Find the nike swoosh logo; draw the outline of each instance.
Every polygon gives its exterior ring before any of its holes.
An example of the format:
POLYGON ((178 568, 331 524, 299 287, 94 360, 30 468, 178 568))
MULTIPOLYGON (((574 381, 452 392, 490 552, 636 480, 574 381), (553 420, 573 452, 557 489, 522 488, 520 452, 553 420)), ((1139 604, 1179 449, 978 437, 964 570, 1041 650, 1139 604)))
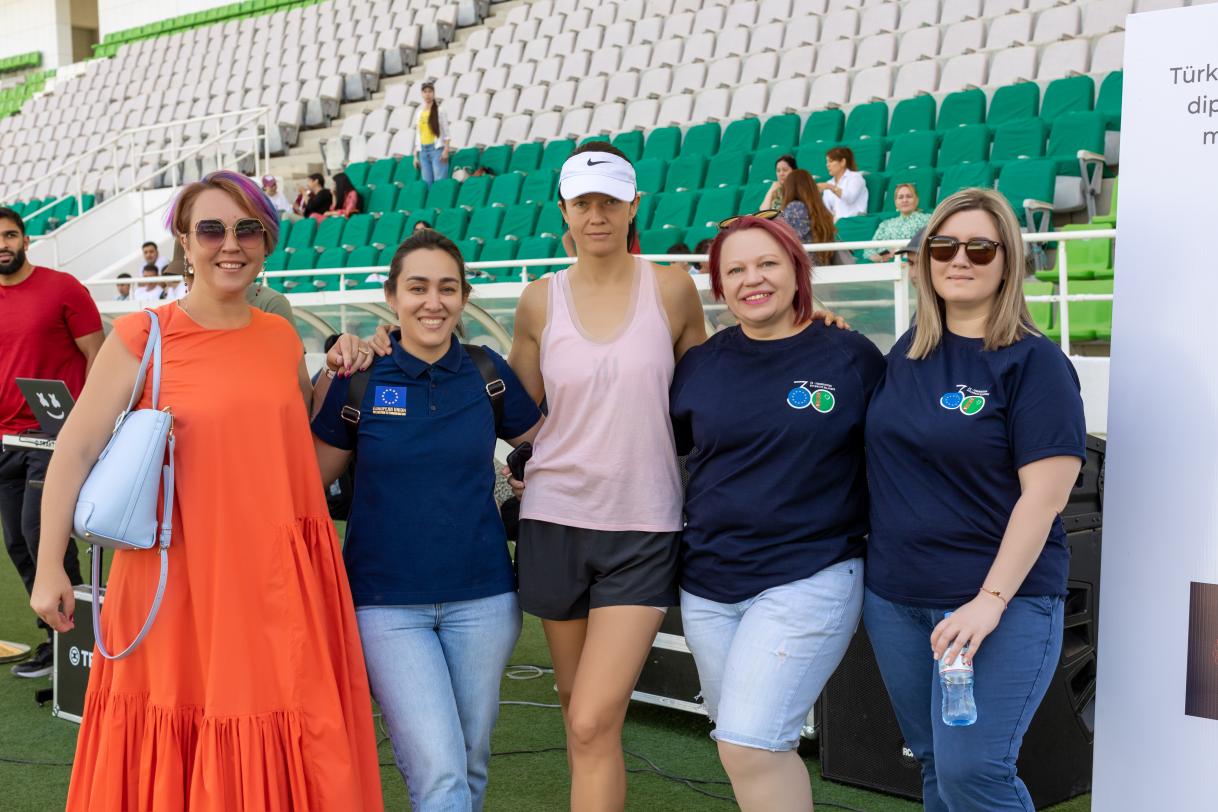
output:
POLYGON ((590 159, 587 164, 589 167, 593 166, 610 163, 608 160, 602 161, 594 161, 590 159))

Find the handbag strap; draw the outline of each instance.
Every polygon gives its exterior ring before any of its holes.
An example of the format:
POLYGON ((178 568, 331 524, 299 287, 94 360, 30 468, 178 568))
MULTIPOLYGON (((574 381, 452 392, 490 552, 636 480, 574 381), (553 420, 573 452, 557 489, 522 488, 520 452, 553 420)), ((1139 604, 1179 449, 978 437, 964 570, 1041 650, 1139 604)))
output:
POLYGON ((91 581, 93 627, 97 649, 106 659, 115 660, 124 658, 133 652, 149 632, 163 599, 167 581, 168 565, 167 553, 172 533, 172 511, 174 491, 174 453, 175 439, 171 431, 168 442, 169 462, 163 466, 163 499, 161 527, 159 537, 160 573, 156 592, 146 620, 135 639, 121 652, 113 655, 108 652, 103 641, 100 622, 100 588, 102 559, 104 548, 92 544, 91 581))
POLYGON ((161 374, 161 339, 158 316, 152 309, 144 309, 150 319, 150 328, 145 348, 134 384, 132 394, 126 409, 119 418, 118 423, 129 412, 134 409, 142 394, 144 386, 147 368, 151 359, 153 363, 153 387, 151 408, 155 410, 158 405, 161 374))

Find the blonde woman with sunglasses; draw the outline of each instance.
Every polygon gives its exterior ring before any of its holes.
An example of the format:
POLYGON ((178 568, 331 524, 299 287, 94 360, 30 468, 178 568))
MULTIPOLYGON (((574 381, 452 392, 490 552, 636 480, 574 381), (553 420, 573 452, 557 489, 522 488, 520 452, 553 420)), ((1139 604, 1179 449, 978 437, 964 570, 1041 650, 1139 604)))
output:
POLYGON ((1015 768, 1021 741, 1056 669, 1061 647, 1069 553, 1060 514, 1085 457, 1085 426, 1078 377, 1060 348, 1037 332, 1022 296, 1024 249, 1015 215, 1005 198, 992 190, 966 189, 942 201, 933 214, 912 272, 919 284, 916 325, 895 343, 868 411, 866 433, 871 532, 868 543, 863 619, 904 737, 922 767, 924 805, 927 812, 1025 812, 1034 806, 1015 768), (951 716, 944 701, 936 662, 958 666, 957 656, 974 671, 975 722, 951 716))

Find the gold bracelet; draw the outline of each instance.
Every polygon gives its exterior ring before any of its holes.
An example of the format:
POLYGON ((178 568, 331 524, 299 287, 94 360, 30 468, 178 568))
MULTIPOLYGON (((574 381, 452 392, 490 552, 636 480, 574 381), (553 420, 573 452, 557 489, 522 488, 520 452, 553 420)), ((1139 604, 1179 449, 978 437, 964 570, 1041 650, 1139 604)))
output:
POLYGON ((1002 594, 999 590, 995 590, 989 589, 983 586, 980 590, 981 593, 988 594, 999 599, 1004 604, 1004 608, 1009 606, 1009 602, 1002 594))

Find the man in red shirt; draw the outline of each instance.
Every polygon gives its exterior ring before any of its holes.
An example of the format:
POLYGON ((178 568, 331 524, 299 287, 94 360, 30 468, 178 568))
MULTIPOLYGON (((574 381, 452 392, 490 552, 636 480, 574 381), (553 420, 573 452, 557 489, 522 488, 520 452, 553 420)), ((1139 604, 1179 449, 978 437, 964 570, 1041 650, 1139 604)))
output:
MULTIPOLYGON (((0 435, 16 435, 39 427, 37 421, 16 384, 15 377, 63 380, 75 398, 104 339, 99 311, 85 287, 71 275, 30 264, 26 254, 30 243, 21 217, 11 209, 0 207, 0 435)), ((40 530, 41 489, 49 460, 48 452, 15 448, 0 449, 0 516, 5 546, 28 591, 33 587, 40 530)), ((14 675, 31 678, 45 676, 51 672, 52 652, 49 641, 38 646, 33 656, 13 668, 14 675)), ((70 541, 64 565, 74 585, 82 582, 75 543, 70 541)), ((39 620, 49 637, 51 630, 39 620)))

